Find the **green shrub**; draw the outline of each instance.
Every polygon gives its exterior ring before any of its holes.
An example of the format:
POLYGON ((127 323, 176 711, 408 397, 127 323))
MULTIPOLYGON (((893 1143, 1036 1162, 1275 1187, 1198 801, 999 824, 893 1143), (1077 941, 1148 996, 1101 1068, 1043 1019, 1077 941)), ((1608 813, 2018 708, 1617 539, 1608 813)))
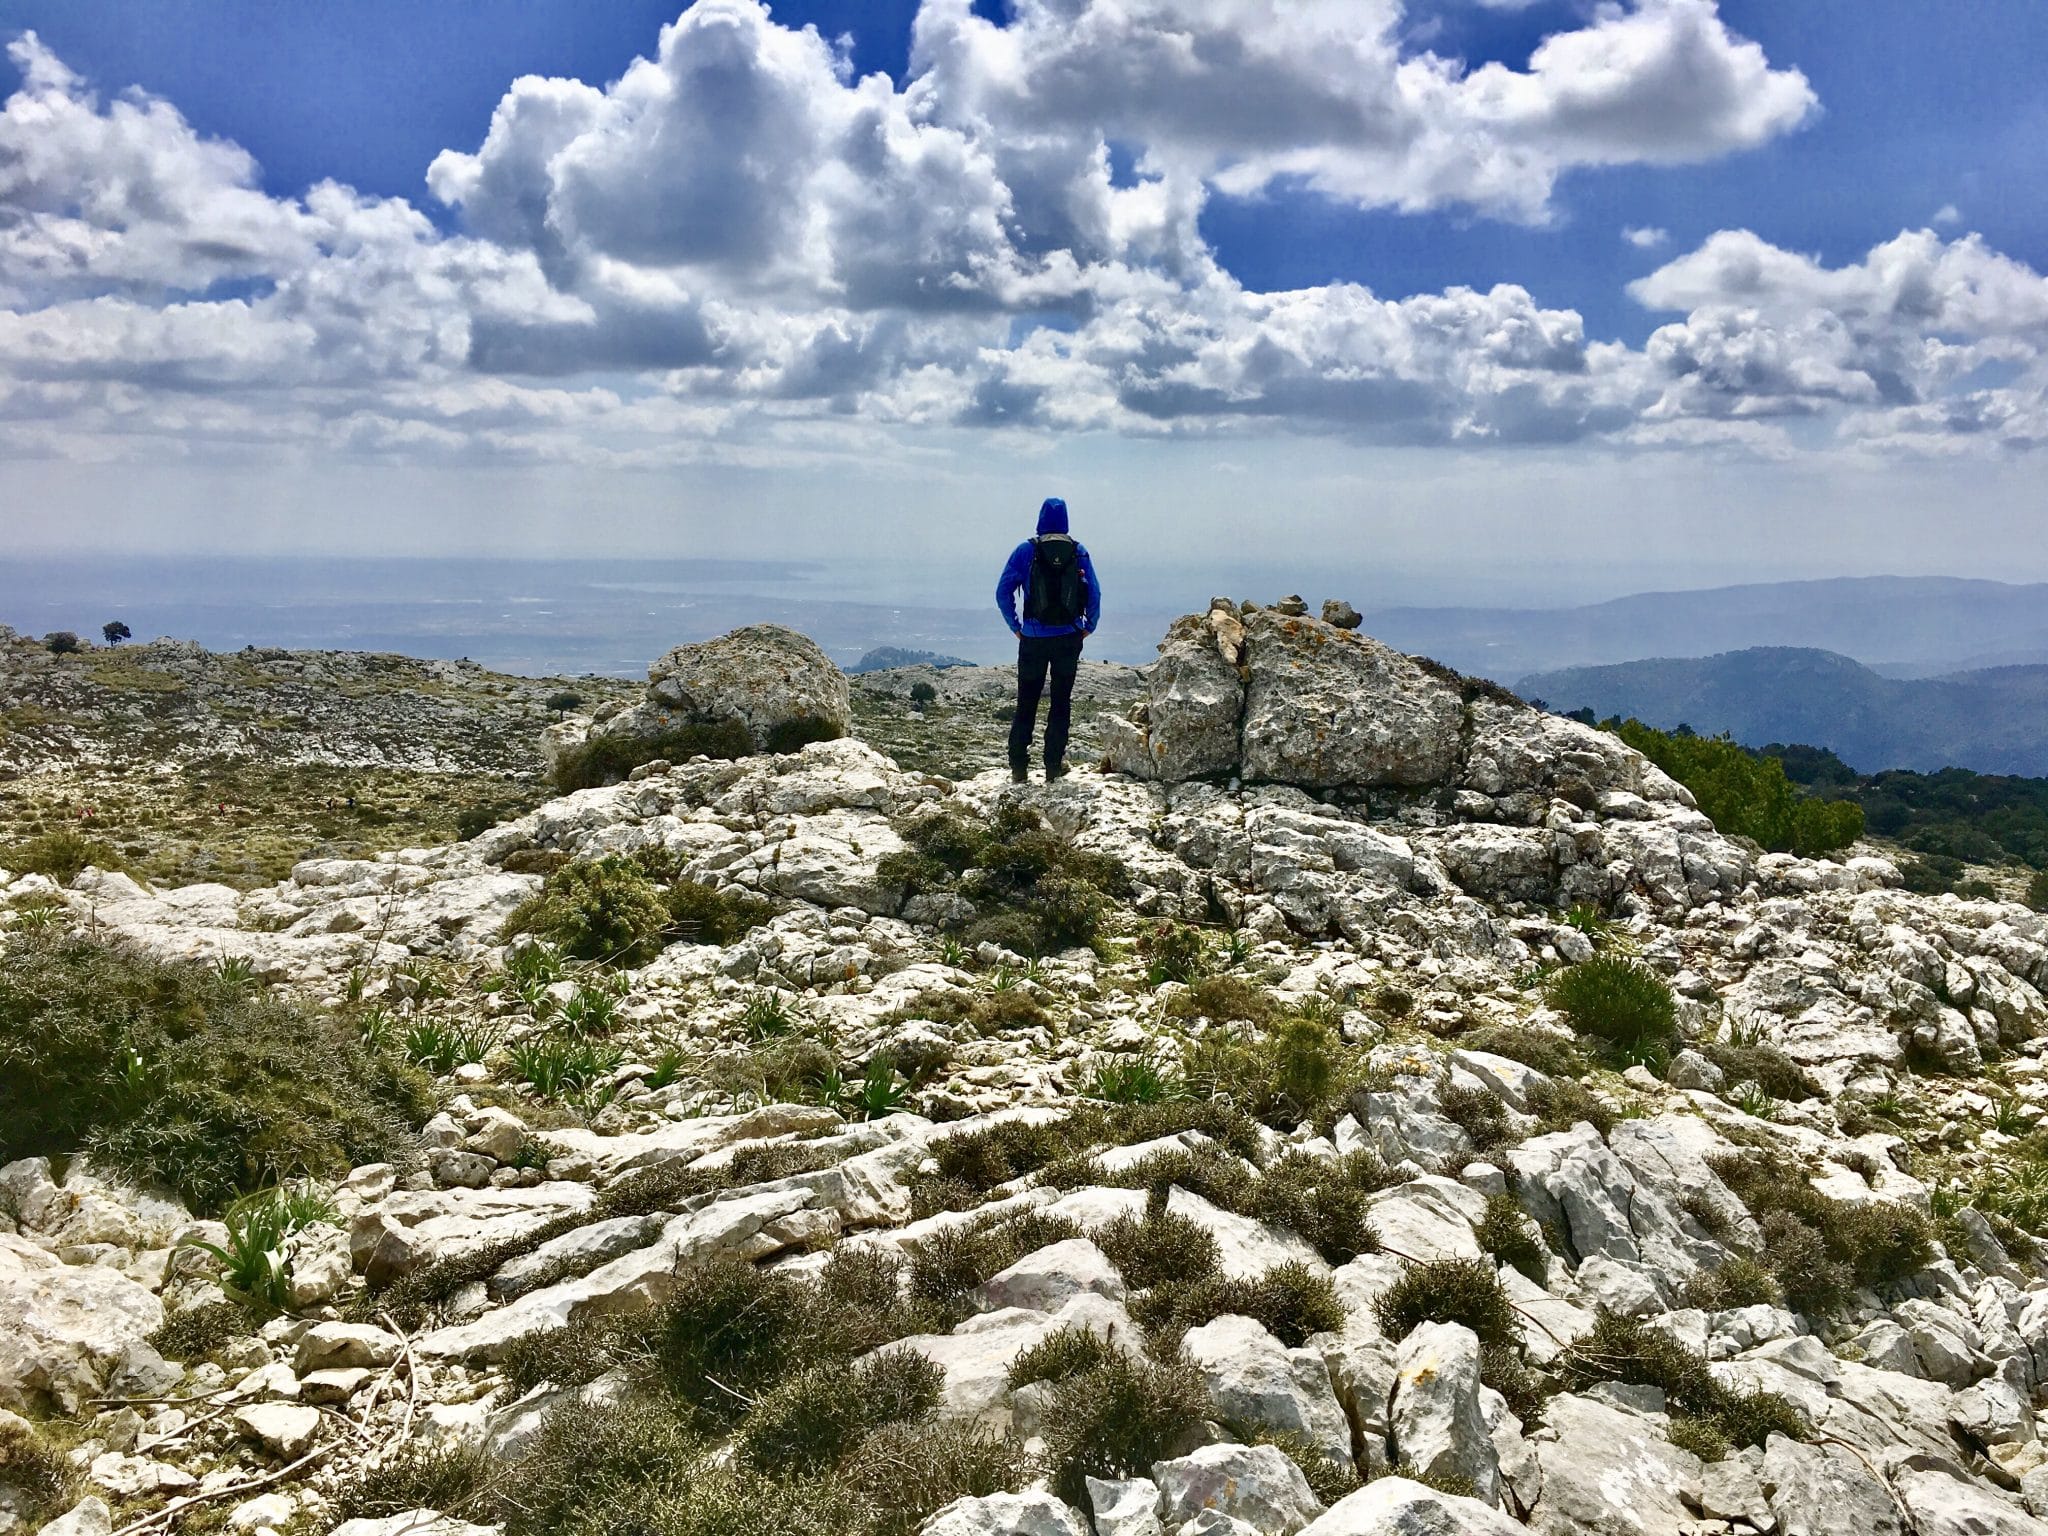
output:
POLYGON ((1085 1501, 1085 1478, 1124 1478, 1148 1475, 1153 1463, 1184 1450, 1212 1409, 1203 1375, 1192 1363, 1177 1355, 1164 1361, 1137 1359, 1122 1351, 1113 1351, 1097 1364, 1055 1383, 1040 1411, 1040 1425, 1055 1492, 1073 1504, 1085 1501))
MULTIPOLYGON (((1022 1487, 1029 1474, 1019 1443, 962 1420, 889 1424, 869 1435, 836 1474, 837 1485, 857 1500, 870 1523, 858 1533, 834 1533, 838 1536, 913 1536, 935 1512, 963 1497, 981 1497, 1022 1487)), ((779 1529, 772 1526, 751 1527, 749 1534, 779 1529)))
POLYGON ((1674 1418, 1698 1421, 1674 1439, 1701 1454, 1719 1442, 1724 1455, 1728 1443, 1761 1446, 1772 1432, 1803 1440, 1812 1434, 1802 1415, 1781 1395, 1755 1390, 1738 1391, 1718 1381, 1704 1356, 1661 1332, 1602 1308, 1591 1330, 1573 1343, 1558 1363, 1559 1376, 1569 1387, 1580 1388, 1605 1380, 1650 1387, 1661 1391, 1674 1418))
POLYGON ((1010 1367, 1008 1379, 1012 1389, 1041 1381, 1061 1382, 1101 1364, 1119 1349, 1101 1334, 1083 1326, 1067 1325, 1046 1335, 1038 1342, 1021 1351, 1010 1367))
POLYGON ((164 960, 81 936, 47 930, 10 938, 0 956, 0 1159, 88 1152, 104 1167, 171 1188, 199 1211, 217 1211, 241 1194, 294 1178, 336 1179, 363 1162, 403 1160, 415 1127, 434 1109, 431 1086, 414 1068, 365 1048, 348 1020, 301 1005, 283 994, 231 986, 201 962, 164 960))
POLYGON ((1592 1064, 1572 1036, 1532 1025, 1503 1024, 1487 1026, 1471 1033, 1458 1042, 1463 1048, 1500 1056, 1517 1061, 1553 1078, 1574 1078, 1591 1069, 1592 1064))
POLYGON ((117 871, 126 868, 125 862, 114 848, 73 828, 65 827, 8 846, 0 855, 0 866, 16 874, 41 874, 66 887, 88 866, 107 871, 117 871))
POLYGON ((1484 1154, 1511 1140, 1512 1134, 1507 1108, 1497 1093, 1487 1088, 1449 1084, 1438 1091, 1438 1101, 1441 1112, 1465 1132, 1477 1152, 1484 1154))
POLYGON ((1763 1262, 1769 1266, 1792 1309, 1815 1316, 1842 1307, 1856 1286, 1879 1288, 1899 1284, 1925 1268, 1934 1256, 1934 1226, 1920 1211, 1895 1201, 1839 1201, 1813 1189, 1806 1167, 1796 1160, 1741 1154, 1713 1159, 1711 1167, 1760 1222, 1764 1243, 1763 1262))
POLYGON ((1489 1196, 1483 1218, 1474 1231, 1480 1248, 1497 1262, 1508 1264, 1538 1285, 1545 1285, 1550 1254, 1539 1238, 1535 1224, 1512 1195, 1502 1193, 1489 1196))
POLYGON ((1191 983, 1208 974, 1214 965, 1208 941, 1200 929, 1178 922, 1160 921, 1141 928, 1137 941, 1137 956, 1146 963, 1146 978, 1154 987, 1169 981, 1191 983))
POLYGON ((14 1492, 16 1513, 25 1519, 28 1528, 37 1528, 71 1508, 80 1494, 80 1472, 61 1448, 42 1431, 14 1415, 0 1421, 0 1485, 14 1492))
POLYGON ((1546 999, 1580 1034, 1602 1040, 1619 1055, 1633 1062, 1666 1059, 1676 1042, 1675 1002, 1670 987, 1660 975, 1631 958, 1603 953, 1554 973, 1546 985, 1546 999))
POLYGON ((685 725, 667 733, 646 739, 595 736, 559 755, 554 770, 555 789, 562 794, 622 781, 638 766, 655 761, 683 762, 697 756, 729 760, 750 755, 756 749, 745 726, 737 720, 685 725))
POLYGON ((670 916, 659 891, 630 859, 614 855, 594 861, 581 861, 564 866, 548 877, 541 893, 522 902, 507 918, 503 932, 505 941, 526 932, 557 946, 566 954, 577 959, 632 966, 645 963, 659 953, 670 916))
POLYGON ((1779 1048, 1766 1043, 1743 1044, 1719 1041, 1703 1041, 1693 1046, 1721 1069, 1730 1085, 1748 1081, 1756 1083, 1763 1093, 1774 1099, 1802 1103, 1820 1095, 1820 1088, 1799 1064, 1779 1048))
POLYGON ((1036 812, 1019 804, 999 806, 984 826, 951 809, 928 812, 898 827, 908 846, 884 857, 877 863, 878 882, 907 900, 924 892, 950 891, 971 903, 977 914, 962 936, 968 944, 988 942, 1028 956, 1094 942, 1113 909, 1111 899, 1130 894, 1129 872, 1114 857, 1080 849, 1048 830, 1036 812))
POLYGON ((1520 1339, 1519 1321, 1492 1262, 1484 1259, 1438 1260, 1409 1264, 1400 1277, 1374 1300, 1374 1314, 1384 1335, 1397 1343, 1423 1322, 1459 1323, 1471 1330, 1483 1345, 1515 1345, 1520 1339))
POLYGON ((1697 1275, 1682 1288, 1679 1294, 1679 1305, 1713 1311, 1719 1311, 1764 1304, 1776 1304, 1779 1299, 1779 1290, 1769 1270, 1753 1260, 1737 1256, 1697 1275))
POLYGON ((1604 1137, 1619 1121, 1620 1116, 1611 1104, 1583 1082, 1573 1079, 1551 1079, 1530 1084, 1524 1093, 1529 1110, 1538 1120, 1540 1134, 1566 1130, 1583 1121, 1591 1124, 1604 1137))
POLYGON ((800 1370, 757 1400, 747 1414, 738 1441, 738 1453, 762 1471, 780 1476, 817 1471, 837 1464, 866 1434, 883 1425, 927 1417, 938 1404, 945 1377, 943 1369, 913 1349, 886 1349, 857 1363, 832 1362, 800 1370))
POLYGON ((1163 1336, 1175 1337, 1228 1313, 1252 1318, 1290 1347, 1299 1347, 1316 1333, 1341 1330, 1346 1314, 1329 1279, 1300 1263, 1291 1262, 1274 1267, 1253 1280, 1211 1274, 1187 1283, 1165 1282, 1132 1306, 1132 1315, 1163 1336))
POLYGON ((2027 905, 2037 912, 2048 912, 2048 869, 2035 871, 2028 884, 2024 899, 2027 905))
POLYGON ((1037 1249, 1083 1235, 1079 1226, 1069 1219, 1029 1211, 1022 1214, 979 1218, 941 1228, 910 1245, 910 1293, 914 1298, 944 1307, 959 1304, 974 1288, 1037 1249))
POLYGON ((1128 1287, 1136 1291, 1161 1285, 1196 1282, 1215 1272, 1221 1256, 1214 1236, 1201 1224, 1161 1208, 1149 1209, 1142 1218, 1125 1213, 1091 1233, 1092 1239, 1116 1267, 1128 1287))
POLYGON ((1243 1213, 1300 1235, 1334 1266, 1379 1249, 1379 1236, 1370 1219, 1369 1195, 1392 1180, 1381 1160, 1366 1152, 1329 1160, 1291 1151, 1268 1167, 1254 1185, 1243 1213))
POLYGON ((1237 976, 1220 974, 1201 977, 1171 999, 1163 1011, 1167 1017, 1189 1020, 1205 1018, 1219 1022, 1245 1021, 1255 1025, 1271 1024, 1278 1011, 1269 993, 1237 976))
POLYGON ((249 1320, 245 1309, 232 1301, 216 1301, 167 1313, 163 1324, 150 1336, 149 1343, 169 1360, 184 1362, 199 1361, 209 1356, 246 1331, 249 1320))
POLYGON ((448 1443, 401 1442, 391 1451, 362 1465, 333 1495, 333 1518, 338 1521, 386 1519, 420 1509, 432 1509, 458 1520, 479 1504, 491 1479, 493 1463, 483 1444, 459 1439, 448 1443))
POLYGON ((723 889, 687 879, 675 879, 661 895, 668 914, 666 936, 699 943, 726 946, 735 943, 747 933, 769 921, 775 912, 772 902, 732 889, 723 889))
POLYGON ((1661 732, 1632 719, 1618 724, 1617 734, 1691 791, 1700 807, 1722 833, 1751 838, 1768 850, 1816 857, 1845 848, 1863 834, 1863 808, 1851 801, 1828 801, 1808 797, 1789 781, 1780 758, 1752 754, 1725 736, 1711 738, 1661 732))

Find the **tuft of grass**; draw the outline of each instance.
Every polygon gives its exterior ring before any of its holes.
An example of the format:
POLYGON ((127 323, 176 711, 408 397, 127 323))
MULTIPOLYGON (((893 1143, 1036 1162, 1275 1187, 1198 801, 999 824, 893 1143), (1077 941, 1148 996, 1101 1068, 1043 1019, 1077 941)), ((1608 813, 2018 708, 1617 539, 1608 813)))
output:
POLYGON ((408 1027, 403 1044, 405 1055, 415 1063, 439 1076, 448 1076, 459 1066, 483 1061, 498 1044, 498 1032, 485 1025, 466 1025, 429 1017, 416 1020, 408 1027))
POLYGON ((1484 1154, 1512 1140, 1507 1107, 1498 1094, 1487 1088, 1448 1084, 1438 1091, 1438 1101, 1441 1111, 1464 1131, 1478 1153, 1484 1154))
POLYGON ((1083 1235, 1080 1227, 1072 1221, 1031 1211, 1015 1216, 982 1217, 935 1232, 911 1245, 909 1288, 913 1298, 944 1308, 962 1304, 968 1293, 1011 1264, 1042 1247, 1083 1235))
POLYGON ((865 1435, 884 1425, 917 1420, 929 1416, 939 1403, 945 1375, 943 1369, 913 1349, 886 1349, 857 1362, 820 1364, 798 1370, 758 1399, 747 1413, 736 1444, 737 1454, 763 1472, 783 1477, 822 1470, 840 1462, 865 1435))
POLYGON ((1525 1096, 1530 1111, 1537 1119, 1542 1133, 1566 1130, 1583 1121, 1591 1124, 1604 1137, 1619 1122, 1620 1116, 1612 1105, 1584 1083, 1574 1079, 1550 1079, 1530 1084, 1525 1096))
POLYGON ((1675 1003, 1670 987, 1661 976, 1636 960, 1615 954, 1600 954, 1551 975, 1545 986, 1546 1000, 1582 1035, 1600 1040, 1618 1059, 1647 1063, 1667 1060, 1677 1040, 1675 1003))
POLYGON ((1224 1314, 1236 1314, 1254 1319, 1289 1347, 1299 1347, 1317 1333, 1341 1330, 1346 1314, 1330 1280, 1298 1262, 1279 1265, 1252 1280, 1211 1274, 1189 1283, 1168 1280, 1132 1303, 1132 1315, 1163 1338, 1175 1338, 1224 1314))
POLYGON ((623 1049, 560 1033, 550 1033, 511 1045, 506 1052, 516 1072, 534 1093, 547 1099, 579 1093, 609 1079, 623 1061, 623 1049))
POLYGON ((1409 1264, 1400 1277, 1374 1300, 1374 1314, 1384 1335, 1398 1342, 1423 1322, 1459 1323, 1471 1330, 1483 1345, 1513 1346, 1519 1343, 1520 1331, 1517 1317, 1492 1262, 1483 1258, 1438 1260, 1409 1264))
POLYGON ((259 1192, 237 1202, 226 1212, 227 1241, 225 1246, 190 1237, 184 1244, 212 1256, 221 1267, 219 1280, 223 1290, 248 1306, 276 1312, 288 1305, 296 1234, 313 1225, 334 1220, 339 1212, 327 1194, 309 1185, 259 1192))
POLYGON ((1527 1024, 1488 1025, 1467 1035, 1459 1043, 1466 1048, 1515 1060, 1552 1078, 1567 1079, 1576 1077, 1591 1069, 1592 1064, 1575 1040, 1554 1031, 1527 1024))
POLYGON ((404 1160, 415 1127, 433 1111, 432 1087, 413 1067, 365 1046, 348 1019, 309 1008, 283 993, 230 986, 203 963, 165 960, 81 935, 45 931, 11 935, 0 955, 0 1159, 87 1152, 103 1167, 170 1188, 197 1211, 218 1212, 242 1194, 295 1178, 337 1179, 364 1162, 404 1160))
POLYGON ((1128 1287, 1135 1290, 1163 1285, 1195 1283, 1214 1273, 1221 1257, 1214 1236, 1202 1225, 1159 1207, 1151 1209, 1141 1218, 1127 1214, 1114 1219, 1090 1235, 1118 1270, 1128 1287))
POLYGON ((1085 1091, 1089 1097, 1118 1104, 1154 1104, 1182 1096, 1186 1090, 1184 1082, 1173 1068, 1152 1055, 1127 1055, 1115 1057, 1097 1066, 1085 1091))
POLYGON ((63 1448, 33 1424, 11 1415, 0 1421, 0 1484, 14 1495, 14 1511, 31 1528, 37 1528, 71 1508, 81 1492, 81 1474, 63 1448))
POLYGON ((1085 1327, 1069 1325, 1052 1332, 1019 1354, 1010 1367, 1008 1379, 1012 1389, 1041 1381, 1058 1382, 1067 1380, 1104 1363, 1118 1349, 1105 1336, 1085 1327))

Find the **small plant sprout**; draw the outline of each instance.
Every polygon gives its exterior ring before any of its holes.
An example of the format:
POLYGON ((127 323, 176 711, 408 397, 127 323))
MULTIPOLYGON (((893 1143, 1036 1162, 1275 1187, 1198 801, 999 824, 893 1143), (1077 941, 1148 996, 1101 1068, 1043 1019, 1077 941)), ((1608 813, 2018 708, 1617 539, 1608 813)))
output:
POLYGON ((749 997, 740 1017, 740 1025, 749 1038, 758 1042, 783 1037, 794 1032, 798 1021, 788 1002, 781 993, 765 988, 755 992, 749 997))
POLYGON ((909 1086, 888 1057, 877 1057, 869 1065, 863 1078, 847 1097, 848 1108, 865 1120, 874 1120, 902 1111, 909 1096, 909 1086))
POLYGON ((967 969, 970 959, 967 949, 957 936, 947 935, 940 940, 939 955, 942 963, 956 969, 967 969))
POLYGON ((1754 1082, 1747 1082, 1738 1086, 1733 1096, 1733 1102, 1744 1113, 1754 1118, 1768 1121, 1775 1119, 1779 1102, 1754 1082))
POLYGON ((622 993, 615 983, 608 982, 595 985, 581 985, 562 1007, 560 1015, 562 1024, 580 1037, 601 1037, 609 1035, 614 1027, 622 993))
POLYGON ((2006 1095, 1995 1101, 1991 1124, 1993 1129, 2003 1135, 2017 1137, 2026 1135, 2032 1128, 2037 1115, 2027 1103, 2015 1095, 2006 1095))
POLYGON ((682 1050, 674 1044, 666 1044, 655 1056, 650 1074, 643 1080, 649 1088, 658 1089, 668 1087, 679 1080, 687 1058, 682 1050))
POLYGON ((450 1075, 458 1066, 482 1062, 497 1044, 497 1033, 482 1025, 464 1026, 433 1019, 420 1019, 408 1028, 404 1043, 407 1057, 440 1076, 450 1075))
POLYGON ((209 1254, 221 1265, 220 1283, 225 1292, 253 1307, 277 1312, 289 1304, 297 1233, 312 1225, 335 1219, 336 1208, 325 1192, 304 1184, 262 1191, 237 1203, 226 1214, 227 1242, 223 1245, 188 1237, 183 1244, 209 1254))
POLYGON ((215 961, 214 972, 217 982, 226 990, 233 993, 244 993, 253 989, 258 982, 252 961, 243 956, 223 956, 215 961))

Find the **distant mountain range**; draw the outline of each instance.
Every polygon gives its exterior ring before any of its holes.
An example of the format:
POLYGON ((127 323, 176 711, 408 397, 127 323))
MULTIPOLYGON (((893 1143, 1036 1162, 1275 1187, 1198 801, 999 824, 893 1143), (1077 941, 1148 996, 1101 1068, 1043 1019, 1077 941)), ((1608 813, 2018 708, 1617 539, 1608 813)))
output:
POLYGON ((1563 712, 1590 707, 1598 717, 1631 716, 1666 730, 1685 724, 1704 735, 1726 732, 1742 744, 1798 743, 1825 746, 1862 773, 1901 767, 1929 771, 1951 766, 1998 774, 2048 775, 2048 665, 2001 666, 1910 680, 1885 676, 1845 655, 1816 648, 1756 647, 1696 658, 1647 660, 1533 673, 1517 680, 1515 690, 1563 712))
POLYGON ((1991 581, 1924 577, 1869 577, 1763 584, 1633 595, 1589 606, 1566 608, 1381 608, 1365 614, 1366 631, 1396 647, 1505 683, 1530 673, 1635 661, 1646 656, 1701 657, 1758 646, 1820 649, 1858 658, 1881 677, 1933 677, 1971 669, 2048 664, 2048 584, 2017 585, 1991 581))

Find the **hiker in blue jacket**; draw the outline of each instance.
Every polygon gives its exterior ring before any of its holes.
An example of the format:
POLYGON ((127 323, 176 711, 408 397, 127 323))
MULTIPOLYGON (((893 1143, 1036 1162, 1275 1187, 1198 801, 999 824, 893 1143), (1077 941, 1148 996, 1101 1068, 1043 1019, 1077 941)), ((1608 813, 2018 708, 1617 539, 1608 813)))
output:
POLYGON ((1058 497, 1045 499, 1038 514, 1037 536, 1018 545, 1005 564, 996 591, 996 604, 1010 630, 1019 637, 1017 706, 1009 735, 1008 752, 1013 782, 1025 782, 1039 699, 1049 672, 1052 688, 1043 743, 1046 780, 1063 777, 1070 725, 1071 697, 1085 638, 1099 623, 1101 591, 1088 551, 1070 536, 1067 505, 1058 497), (1021 587, 1023 594, 1021 618, 1015 598, 1021 587))

